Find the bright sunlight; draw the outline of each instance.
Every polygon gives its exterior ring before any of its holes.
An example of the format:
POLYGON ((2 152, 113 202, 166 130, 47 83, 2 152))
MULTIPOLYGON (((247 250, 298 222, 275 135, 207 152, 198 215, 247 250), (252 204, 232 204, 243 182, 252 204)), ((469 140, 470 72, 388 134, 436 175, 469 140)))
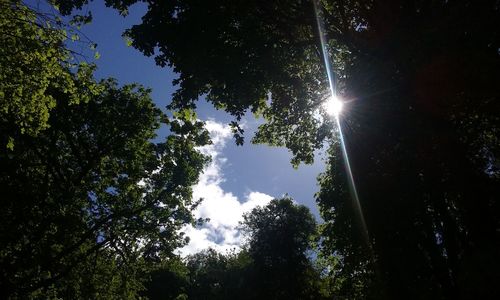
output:
POLYGON ((332 116, 338 116, 341 112, 343 108, 343 103, 339 98, 335 96, 331 96, 324 104, 324 107, 327 113, 332 116))

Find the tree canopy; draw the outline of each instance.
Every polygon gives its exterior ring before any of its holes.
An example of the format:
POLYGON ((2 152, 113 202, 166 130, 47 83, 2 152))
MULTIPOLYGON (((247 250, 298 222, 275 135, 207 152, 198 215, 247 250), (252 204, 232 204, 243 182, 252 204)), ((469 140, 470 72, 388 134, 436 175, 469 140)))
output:
MULTIPOLYGON (((2 46, 0 50, 0 117, 3 123, 9 123, 21 133, 34 136, 49 127, 48 121, 51 110, 57 105, 57 100, 46 90, 57 89, 66 95, 68 103, 76 104, 87 101, 90 96, 99 92, 96 86, 90 79, 93 70, 88 66, 82 65, 77 68, 70 51, 63 45, 69 34, 59 17, 46 13, 35 11, 17 1, 2 0, 0 4, 0 42, 2 46), (76 81, 67 69, 74 68, 80 81, 76 81), (77 86, 84 81, 88 86, 77 86)), ((2 148, 8 147, 12 149, 15 143, 13 136, 6 136, 7 140, 2 140, 2 148)))
MULTIPOLYGON (((331 156, 329 168, 322 178, 318 202, 326 223, 324 232, 330 255, 341 254, 346 265, 353 257, 351 269, 353 277, 360 265, 372 265, 376 270, 386 298, 404 298, 410 294, 420 297, 454 298, 480 296, 489 297, 499 292, 494 283, 499 271, 499 179, 498 167, 500 110, 499 104, 500 55, 499 25, 500 13, 497 1, 317 1, 319 11, 315 13, 312 1, 179 1, 147 1, 147 10, 141 22, 125 32, 134 46, 148 56, 154 56, 160 66, 170 65, 179 74, 178 87, 170 106, 177 109, 194 107, 196 99, 203 95, 216 106, 240 118, 247 109, 263 115, 266 121, 259 129, 253 141, 286 146, 295 154, 294 163, 312 161, 314 151, 333 135, 332 122, 318 114, 319 105, 329 94, 320 36, 324 37, 326 57, 330 59, 337 78, 336 87, 339 94, 347 103, 341 122, 361 205, 362 212, 350 212, 349 195, 339 196, 338 177, 345 163, 339 155, 331 156), (368 240, 361 253, 372 252, 371 263, 366 262, 366 255, 354 255, 351 250, 359 248, 357 239, 347 239, 361 214, 365 219, 368 240), (319 32, 317 18, 323 30, 319 32)), ((60 1, 68 11, 88 1, 60 1)), ((107 4, 125 10, 133 1, 111 1, 107 4)))
POLYGON ((255 292, 248 298, 253 299, 319 299, 320 292, 317 285, 316 271, 312 267, 309 255, 312 249, 316 230, 316 223, 308 208, 301 205, 295 205, 290 198, 272 200, 267 206, 255 209, 244 217, 242 224, 243 231, 248 235, 248 253, 253 262, 254 286, 249 290, 255 292))
MULTIPOLYGON (((500 276, 500 205, 499 140, 500 120, 500 9, 497 1, 317 0, 227 1, 145 0, 147 8, 141 22, 124 32, 133 47, 179 74, 169 108, 187 117, 201 96, 235 117, 232 123, 237 143, 241 143, 243 131, 238 123, 248 110, 265 119, 252 141, 287 147, 293 154, 292 164, 313 162, 315 150, 329 144, 327 169, 319 178, 320 190, 316 197, 324 222, 321 226, 321 257, 329 266, 332 287, 339 298, 420 299, 497 298, 500 292, 496 282, 500 276), (335 91, 345 103, 345 110, 339 117, 342 134, 336 129, 336 120, 326 115, 321 103, 331 96, 327 72, 335 72, 335 91), (329 70, 324 58, 332 62, 329 70)), ((44 25, 36 14, 15 1, 2 1, 0 65, 1 142, 10 149, 1 153, 1 183, 8 200, 2 202, 2 265, 2 282, 9 293, 34 292, 76 267, 74 262, 90 253, 113 256, 108 270, 132 257, 143 263, 168 254, 181 242, 175 228, 192 220, 185 204, 205 159, 193 149, 208 140, 195 120, 169 121, 173 132, 165 143, 155 144, 149 141, 163 116, 149 104, 145 91, 129 86, 118 88, 112 81, 94 82, 88 68, 80 67, 80 73, 68 71, 63 30, 44 25)), ((245 228, 252 234, 247 253, 264 278, 283 267, 300 268, 312 224, 304 211, 285 200, 254 212, 245 219, 245 228)), ((63 14, 70 14, 89 0, 52 0, 63 14)), ((209 252, 194 260, 214 262, 217 269, 228 270, 223 258, 209 252)), ((105 0, 125 16, 128 8, 139 0, 105 0)), ((285 298, 281 282, 269 279, 277 289, 268 291, 265 297, 285 298)), ((89 262, 78 264, 78 268, 89 268, 89 262)))
MULTIPOLYGON (((185 241, 178 231, 182 225, 193 221, 190 210, 197 203, 191 201, 191 187, 197 180, 207 158, 193 148, 208 137, 192 141, 186 134, 188 123, 182 125, 177 121, 170 121, 173 132, 163 143, 151 143, 160 122, 165 122, 165 116, 153 105, 146 89, 132 85, 118 88, 112 79, 97 83, 103 92, 78 105, 69 103, 64 93, 56 90, 50 92, 59 105, 51 111, 48 123, 50 127, 34 137, 24 135, 16 136, 15 149, 1 156, 2 216, 1 238, 2 292, 17 293, 19 297, 60 283, 59 279, 70 277, 73 272, 82 272, 86 264, 95 264, 99 259, 104 264, 123 264, 130 269, 121 272, 140 272, 139 264, 156 262, 172 255, 174 250, 185 241)), ((87 297, 79 294, 79 286, 65 281, 63 293, 67 297, 87 297)), ((2 123, 2 134, 8 134, 8 124, 2 123)), ((128 289, 120 285, 116 291, 121 290, 115 297, 128 289)))
POLYGON ((246 214, 241 226, 247 237, 243 250, 239 252, 219 253, 212 249, 186 257, 184 265, 165 266, 154 273, 146 294, 152 299, 163 299, 169 294, 173 300, 183 297, 190 299, 276 299, 327 299, 329 291, 319 268, 314 263, 310 251, 315 245, 316 222, 307 207, 294 204, 290 198, 273 199, 267 206, 256 208, 246 214), (175 289, 180 286, 182 287, 181 292, 175 289), (176 295, 171 295, 174 290, 176 295))
POLYGON ((1 106, 0 137, 3 146, 0 152, 0 184, 2 192, 0 215, 0 297, 9 299, 42 298, 99 298, 114 299, 135 298, 142 287, 143 277, 150 266, 174 256, 173 251, 187 241, 179 230, 183 225, 195 222, 190 210, 198 203, 191 199, 191 190, 208 159, 195 148, 210 142, 201 122, 180 118, 168 118, 152 103, 149 89, 133 84, 119 87, 113 78, 97 81, 92 78, 93 66, 82 65, 76 70, 66 62, 68 52, 61 43, 65 40, 61 29, 53 29, 51 21, 42 24, 38 14, 16 1, 1 1, 1 31, 1 47, 2 79, 0 83, 1 106), (170 125, 170 133, 163 142, 152 142, 161 123, 170 125))

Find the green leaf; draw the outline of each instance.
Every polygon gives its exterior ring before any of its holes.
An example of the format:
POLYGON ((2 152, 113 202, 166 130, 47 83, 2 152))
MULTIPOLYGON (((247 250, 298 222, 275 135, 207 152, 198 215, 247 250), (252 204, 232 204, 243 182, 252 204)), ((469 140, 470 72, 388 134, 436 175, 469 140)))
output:
POLYGON ((8 149, 12 151, 14 150, 14 139, 12 137, 8 137, 8 141, 6 146, 7 148, 8 149))

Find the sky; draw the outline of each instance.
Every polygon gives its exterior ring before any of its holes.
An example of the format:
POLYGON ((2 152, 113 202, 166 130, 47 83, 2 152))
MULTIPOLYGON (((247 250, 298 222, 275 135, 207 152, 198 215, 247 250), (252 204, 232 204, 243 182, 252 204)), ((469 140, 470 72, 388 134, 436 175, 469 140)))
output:
MULTIPOLYGON (((291 155, 286 149, 261 145, 253 145, 249 141, 260 121, 251 116, 243 120, 246 142, 243 146, 235 146, 228 124, 233 119, 224 112, 215 110, 211 105, 201 99, 197 111, 198 118, 206 122, 214 144, 202 148, 201 151, 212 156, 212 162, 205 170, 198 183, 193 189, 195 199, 204 197, 204 200, 194 213, 196 217, 209 218, 209 222, 198 228, 187 226, 183 229, 190 238, 190 243, 179 251, 182 255, 191 254, 210 247, 222 251, 239 248, 243 240, 237 225, 242 219, 242 214, 251 211, 254 207, 267 204, 270 200, 288 194, 298 203, 308 206, 319 221, 318 211, 313 197, 317 190, 316 177, 324 170, 324 163, 320 152, 313 165, 301 165, 295 170, 290 163, 291 155)), ((83 9, 92 11, 93 21, 80 29, 85 37, 96 43, 100 58, 94 61, 97 65, 96 78, 115 77, 120 84, 139 83, 152 89, 152 99, 162 109, 169 103, 170 96, 176 89, 171 83, 176 76, 169 68, 161 68, 156 65, 153 58, 147 57, 132 47, 128 47, 121 35, 125 29, 139 22, 146 7, 139 5, 132 6, 129 16, 123 18, 114 10, 105 7, 102 2, 98 0, 83 9)), ((89 53, 84 43, 75 43, 72 47, 82 53, 89 53)), ((164 128, 159 131, 160 136, 167 134, 164 128)), ((89 54, 88 61, 94 60, 89 54)))

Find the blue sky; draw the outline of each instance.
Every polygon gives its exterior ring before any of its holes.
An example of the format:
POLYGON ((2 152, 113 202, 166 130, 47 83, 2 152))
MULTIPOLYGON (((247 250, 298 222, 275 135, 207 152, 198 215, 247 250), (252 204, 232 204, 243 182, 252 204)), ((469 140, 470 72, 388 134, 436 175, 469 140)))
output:
MULTIPOLYGON (((205 202, 196 214, 201 217, 210 217, 213 223, 197 229, 186 228, 193 241, 185 252, 191 253, 209 246, 223 250, 229 247, 237 247, 241 241, 234 227, 240 219, 240 215, 255 206, 264 204, 274 197, 279 197, 287 193, 297 202, 308 206, 318 219, 319 218, 313 195, 317 190, 316 177, 324 168, 322 158, 318 156, 314 165, 301 165, 296 171, 290 164, 291 155, 286 149, 259 145, 253 145, 248 142, 259 121, 250 117, 243 120, 246 128, 245 136, 247 141, 244 146, 236 146, 233 141, 226 125, 232 118, 225 113, 214 109, 210 105, 200 100, 197 114, 200 119, 208 122, 212 134, 217 141, 214 145, 204 150, 215 157, 214 161, 202 178, 201 182, 195 189, 195 196, 205 197, 205 202)), ((134 6, 127 17, 123 18, 114 10, 105 7, 101 1, 96 1, 83 10, 90 9, 93 15, 93 22, 83 27, 82 32, 93 42, 97 43, 97 50, 101 57, 95 61, 98 67, 96 78, 115 77, 120 84, 136 82, 151 88, 154 102, 163 109, 169 102, 170 96, 175 89, 170 82, 177 76, 169 69, 156 66, 153 59, 146 57, 132 47, 127 47, 121 35, 125 28, 139 22, 145 8, 140 5, 134 6)), ((86 52, 82 47, 81 52, 86 52)), ((159 134, 165 134, 165 130, 159 134)))

